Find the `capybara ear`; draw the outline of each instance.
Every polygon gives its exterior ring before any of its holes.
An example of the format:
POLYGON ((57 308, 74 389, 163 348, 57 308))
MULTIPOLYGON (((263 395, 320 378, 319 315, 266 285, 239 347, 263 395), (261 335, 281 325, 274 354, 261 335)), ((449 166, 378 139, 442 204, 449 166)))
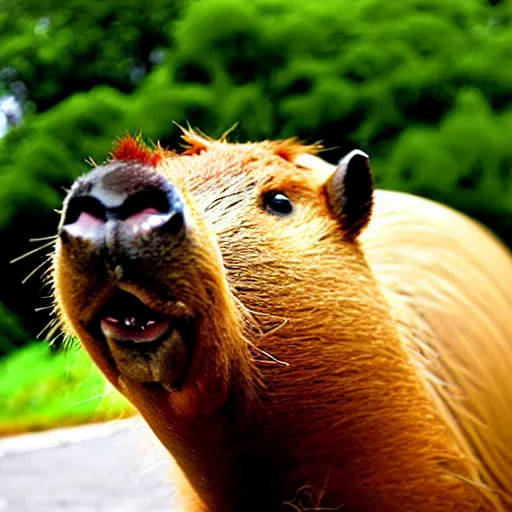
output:
POLYGON ((353 150, 340 160, 336 169, 326 183, 326 191, 329 205, 334 215, 339 221, 346 236, 353 239, 357 237, 369 221, 371 215, 373 202, 373 182, 368 155, 359 150, 353 150))

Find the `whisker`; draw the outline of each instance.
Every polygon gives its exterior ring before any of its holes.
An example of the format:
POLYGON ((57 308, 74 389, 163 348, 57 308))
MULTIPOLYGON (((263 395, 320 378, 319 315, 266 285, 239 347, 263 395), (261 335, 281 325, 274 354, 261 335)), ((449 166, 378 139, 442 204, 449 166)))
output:
POLYGON ((15 258, 8 263, 12 264, 15 263, 25 258, 43 250, 49 247, 54 245, 54 241, 52 239, 52 241, 45 244, 22 255, 15 258))
POLYGON ((259 360, 254 359, 254 361, 258 362, 267 363, 276 363, 288 367, 290 366, 290 363, 280 360, 279 359, 250 342, 248 342, 251 348, 252 348, 261 354, 269 358, 270 360, 271 361, 259 360))
POLYGON ((99 394, 83 400, 76 402, 73 405, 72 403, 72 407, 74 407, 89 403, 98 400, 103 399, 105 396, 104 392, 103 394, 99 394))
POLYGON ((53 303, 52 305, 41 307, 35 308, 34 310, 36 313, 48 310, 49 309, 53 309, 54 307, 53 303))
POLYGON ((60 323, 51 333, 48 337, 48 343, 52 346, 56 344, 58 339, 61 337, 64 338, 64 343, 65 341, 65 336, 63 332, 59 332, 58 334, 54 336, 55 331, 62 326, 61 325, 60 323))
POLYGON ((48 339, 50 344, 55 344, 59 337, 64 335, 65 334, 61 332, 54 336, 57 331, 59 330, 62 325, 62 321, 58 321, 53 327, 49 333, 48 332, 47 339, 48 339))
POLYGON ((40 270, 44 265, 48 264, 48 259, 46 259, 40 264, 25 277, 21 282, 22 284, 26 284, 26 282, 40 270))
POLYGON ((52 280, 48 279, 47 279, 42 282, 42 285, 39 290, 40 294, 44 293, 47 295, 42 295, 38 298, 43 299, 53 299, 54 301, 54 284, 52 280))
POLYGON ((58 236, 56 233, 55 235, 47 236, 48 237, 33 238, 29 239, 29 242, 38 242, 43 241, 54 240, 58 238, 58 236))
POLYGON ((74 336, 62 332, 64 339, 62 346, 66 349, 73 350, 81 350, 79 339, 74 336))
POLYGON ((58 319, 56 318, 52 318, 42 330, 38 333, 36 337, 37 339, 41 339, 45 332, 50 331, 58 321, 58 319))
POLYGON ((52 280, 50 275, 42 282, 42 285, 39 290, 40 293, 44 293, 48 292, 48 294, 40 297, 42 299, 54 299, 54 295, 55 289, 53 279, 52 280))
POLYGON ((48 258, 45 262, 49 263, 50 265, 44 272, 41 276, 41 280, 48 282, 48 277, 51 281, 51 275, 50 275, 53 269, 53 268, 51 264, 51 258, 48 258))
POLYGON ((43 299, 54 299, 53 295, 52 294, 50 295, 46 295, 39 298, 43 299))

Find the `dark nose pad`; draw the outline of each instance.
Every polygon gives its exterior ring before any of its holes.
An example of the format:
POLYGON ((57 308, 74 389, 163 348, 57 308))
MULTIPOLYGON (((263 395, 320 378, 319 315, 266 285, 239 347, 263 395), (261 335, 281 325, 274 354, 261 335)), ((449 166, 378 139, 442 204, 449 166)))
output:
POLYGON ((66 204, 60 231, 61 237, 65 242, 74 238, 97 239, 105 236, 105 225, 110 222, 120 224, 125 237, 147 236, 156 231, 176 236, 183 231, 185 225, 183 200, 174 186, 163 177, 151 169, 146 170, 139 167, 119 166, 112 169, 110 164, 103 169, 98 168, 78 181, 73 188, 66 204))

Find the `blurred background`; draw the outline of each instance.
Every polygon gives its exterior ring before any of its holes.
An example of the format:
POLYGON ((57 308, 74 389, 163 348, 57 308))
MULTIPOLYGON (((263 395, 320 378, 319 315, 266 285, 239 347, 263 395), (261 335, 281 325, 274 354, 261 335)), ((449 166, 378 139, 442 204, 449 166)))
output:
POLYGON ((377 186, 407 191, 442 201, 482 221, 510 245, 512 233, 512 2, 504 0, 233 0, 67 0, 0 0, 0 264, 4 272, 0 281, 0 433, 99 419, 109 414, 130 414, 118 396, 104 407, 104 382, 82 355, 54 350, 33 341, 51 319, 50 288, 43 285, 50 240, 30 241, 54 235, 65 190, 77 176, 91 168, 86 160, 104 161, 114 140, 130 131, 175 148, 179 143, 179 130, 172 121, 218 136, 238 122, 229 139, 243 141, 296 136, 308 143, 322 141, 329 150, 321 155, 332 163, 355 147, 370 153, 377 186), (8 262, 40 246, 40 250, 12 265, 8 262))

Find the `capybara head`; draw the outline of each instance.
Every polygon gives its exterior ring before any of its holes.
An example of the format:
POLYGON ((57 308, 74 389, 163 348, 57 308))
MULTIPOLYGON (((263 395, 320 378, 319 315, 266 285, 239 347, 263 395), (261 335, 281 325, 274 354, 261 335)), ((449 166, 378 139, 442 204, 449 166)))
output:
POLYGON ((309 337, 316 327, 309 322, 326 323, 325 294, 332 286, 332 274, 341 282, 361 278, 361 260, 355 239, 370 217, 372 201, 372 186, 367 156, 357 150, 346 157, 334 173, 328 168, 315 171, 300 166, 316 148, 301 146, 292 141, 254 144, 229 144, 188 133, 189 147, 182 155, 158 150, 151 152, 132 139, 121 140, 110 160, 76 181, 65 202, 56 261, 56 286, 61 314, 101 368, 115 385, 152 383, 164 388, 183 414, 193 414, 222 405, 240 372, 245 376, 237 385, 249 387, 242 392, 255 393, 260 381, 255 359, 277 364, 270 347, 266 354, 258 341, 286 323, 310 323, 301 335, 309 337))
MULTIPOLYGON (((133 402, 178 463, 209 510, 272 510, 279 505, 298 510, 347 505, 347 510, 382 510, 371 503, 400 503, 402 490, 389 501, 381 497, 400 487, 403 470, 416 485, 430 490, 429 481, 418 479, 439 460, 424 447, 440 445, 444 430, 432 425, 432 409, 397 335, 357 239, 371 217, 373 190, 367 155, 356 149, 333 167, 314 156, 318 147, 301 145, 293 141, 232 144, 185 132, 188 147, 181 153, 147 149, 131 137, 118 142, 111 159, 77 180, 66 199, 59 231, 54 276, 58 309, 65 326, 75 334, 111 383, 133 402), (428 443, 420 433, 429 428, 428 443)), ((416 490, 410 492, 422 503, 416 490)))

